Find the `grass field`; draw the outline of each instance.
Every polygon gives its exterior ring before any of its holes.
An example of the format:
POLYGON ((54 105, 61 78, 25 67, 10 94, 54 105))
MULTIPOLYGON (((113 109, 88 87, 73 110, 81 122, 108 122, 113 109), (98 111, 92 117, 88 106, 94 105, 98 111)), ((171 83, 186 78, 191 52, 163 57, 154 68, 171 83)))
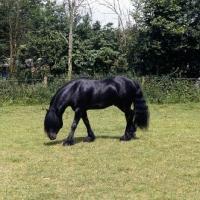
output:
POLYGON ((137 135, 138 139, 127 142, 120 142, 119 138, 124 132, 125 121, 122 113, 114 107, 109 108, 105 110, 89 111, 88 114, 92 127, 97 137, 94 143, 87 143, 81 142, 86 135, 86 129, 81 121, 75 134, 75 145, 68 147, 62 147, 62 141, 68 134, 71 124, 73 116, 73 112, 68 108, 63 118, 64 126, 60 132, 56 141, 50 141, 44 133, 43 128, 43 123, 46 106, 26 106, 0 107, 0 150, 1 154, 0 165, 0 199, 4 200, 21 199, 32 200, 49 199, 47 200, 56 199, 68 200, 75 199, 121 199, 159 199, 163 200, 170 199, 200 199, 200 103, 194 104, 160 105, 149 105, 151 114, 149 131, 144 131, 138 130, 137 135))

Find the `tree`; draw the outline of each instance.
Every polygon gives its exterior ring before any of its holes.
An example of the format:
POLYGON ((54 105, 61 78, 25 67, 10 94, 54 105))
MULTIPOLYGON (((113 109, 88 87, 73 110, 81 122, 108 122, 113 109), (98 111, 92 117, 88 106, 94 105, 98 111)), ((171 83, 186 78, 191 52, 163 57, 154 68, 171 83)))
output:
POLYGON ((152 73, 157 75, 165 73, 172 73, 177 72, 181 73, 181 71, 187 64, 185 57, 185 50, 189 47, 186 41, 187 29, 187 23, 185 19, 187 15, 185 10, 182 8, 190 2, 187 0, 182 1, 174 0, 161 0, 157 1, 153 0, 145 0, 141 2, 143 7, 142 12, 138 17, 139 25, 140 35, 138 39, 138 46, 139 50, 138 57, 138 64, 142 67, 141 70, 147 73, 152 73))
MULTIPOLYGON (((189 63, 191 66, 192 57, 194 50, 194 48, 197 56, 198 48, 198 38, 197 33, 199 33, 198 25, 194 25, 193 21, 197 22, 199 17, 199 7, 196 1, 182 0, 184 1, 172 0, 161 0, 157 1, 153 0, 143 0, 143 9, 139 19, 140 24, 139 28, 140 34, 138 41, 138 46, 139 50, 138 59, 140 67, 143 72, 155 74, 157 75, 169 73, 172 74, 177 73, 181 74, 189 63)), ((194 58, 194 56, 193 59, 198 60, 194 58)))
POLYGON ((0 28, 1 26, 0 31, 0 60, 1 62, 5 60, 7 57, 8 59, 9 51, 9 45, 8 40, 9 42, 8 31, 9 31, 8 28, 8 22, 6 18, 5 17, 6 10, 5 6, 2 5, 4 5, 0 0, 0 28))
POLYGON ((32 15, 32 12, 35 8, 36 7, 40 5, 40 0, 17 0, 19 1, 13 0, 1 0, 0 5, 1 10, 3 7, 4 11, 5 11, 1 21, 2 22, 7 25, 8 28, 1 30, 2 33, 3 31, 6 36, 4 37, 8 39, 8 41, 4 40, 5 44, 9 43, 9 52, 10 62, 9 73, 11 77, 14 73, 16 69, 15 63, 17 52, 19 47, 24 41, 25 37, 25 33, 29 30, 30 26, 31 25, 27 22, 31 19, 32 15))
POLYGON ((127 68, 126 55, 120 52, 119 50, 118 35, 118 31, 114 28, 112 23, 109 23, 102 28, 98 21, 91 26, 89 22, 90 20, 87 15, 82 21, 75 29, 75 36, 73 56, 73 60, 74 72, 77 74, 83 74, 95 76, 97 74, 102 74, 106 76, 109 74, 123 73, 127 68))
MULTIPOLYGON (((67 60, 68 59, 67 54, 67 47, 68 39, 65 37, 68 33, 68 29, 67 25, 68 23, 68 19, 66 16, 65 11, 62 5, 57 5, 56 1, 48 0, 35 14, 32 21, 29 23, 32 23, 32 29, 26 33, 26 43, 19 48, 18 55, 19 60, 23 61, 28 58, 32 58, 37 65, 36 61, 39 57, 41 60, 40 65, 44 65, 44 64, 48 65, 53 73, 58 74, 66 72, 67 60)), ((23 70, 23 65, 22 68, 23 70)))
POLYGON ((128 39, 130 39, 128 35, 127 29, 131 27, 132 23, 130 16, 130 10, 124 5, 123 1, 119 0, 111 0, 113 1, 107 0, 102 0, 98 2, 100 3, 99 4, 104 6, 108 8, 117 15, 118 19, 118 33, 119 49, 124 53, 126 53, 128 50, 128 46, 127 46, 130 40, 128 39))
POLYGON ((66 10, 66 14, 68 15, 69 21, 69 28, 68 45, 68 77, 69 81, 71 79, 72 71, 72 60, 73 42, 73 27, 75 16, 77 15, 80 8, 85 5, 86 1, 87 0, 64 0, 63 5, 65 6, 66 10))
POLYGON ((199 58, 200 52, 200 14, 199 16, 200 10, 200 1, 198 0, 188 1, 190 0, 184 0, 182 4, 182 9, 184 14, 182 19, 185 23, 185 32, 184 37, 185 47, 182 52, 185 63, 186 69, 183 69, 185 73, 184 75, 191 77, 199 77, 200 75, 200 56, 199 58))
POLYGON ((132 21, 131 23, 130 15, 130 11, 124 4, 121 0, 111 0, 113 1, 107 0, 102 0, 98 2, 100 3, 99 4, 104 6, 110 9, 111 10, 117 15, 118 19, 118 27, 122 29, 122 31, 125 31, 126 27, 131 25, 132 21))

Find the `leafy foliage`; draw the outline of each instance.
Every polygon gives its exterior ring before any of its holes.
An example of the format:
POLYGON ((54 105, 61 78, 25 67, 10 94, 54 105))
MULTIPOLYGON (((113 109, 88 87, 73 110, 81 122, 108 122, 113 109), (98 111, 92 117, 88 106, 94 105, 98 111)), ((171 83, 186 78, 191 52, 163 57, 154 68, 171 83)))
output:
POLYGON ((190 77, 192 73, 198 73, 199 67, 199 61, 196 54, 199 48, 199 37, 195 37, 194 33, 199 33, 199 29, 198 25, 199 21, 199 15, 196 13, 200 11, 198 1, 190 1, 186 0, 182 1, 170 0, 171 1, 165 0, 160 1, 150 0, 145 0, 143 10, 143 25, 139 27, 141 31, 139 41, 141 46, 139 50, 140 52, 139 56, 140 60, 144 61, 141 65, 142 69, 141 70, 147 73, 158 74, 156 75, 171 73, 177 70, 181 75, 186 70, 186 66, 188 66, 188 72, 190 69, 190 77), (191 55, 196 55, 194 57, 191 55))
POLYGON ((155 77, 150 77, 146 79, 145 78, 145 83, 142 88, 144 91, 144 93, 150 103, 155 103, 161 104, 176 103, 200 102, 200 95, 199 90, 195 88, 195 84, 194 80, 186 79, 177 79, 171 78, 167 76, 165 76, 161 78, 155 77))
MULTIPOLYGON (((132 12, 132 16, 135 20, 135 24, 129 25, 124 29, 114 28, 112 23, 102 26, 99 21, 92 23, 91 15, 78 13, 74 16, 73 33, 73 74, 93 76, 99 74, 104 75, 130 73, 138 76, 145 75, 161 75, 172 74, 176 77, 196 77, 200 76, 200 62, 199 57, 200 45, 200 22, 199 18, 200 8, 199 0, 190 1, 186 0, 179 1, 177 0, 132 0, 134 7, 132 12)), ((15 77, 22 78, 28 74, 30 75, 31 69, 25 65, 25 60, 30 58, 34 60, 34 68, 48 66, 50 70, 47 75, 53 77, 63 74, 67 74, 68 70, 68 55, 69 17, 66 8, 63 4, 59 4, 54 0, 22 0, 18 1, 8 0, 0 0, 0 23, 1 27, 0 32, 0 59, 11 57, 18 61, 19 65, 14 67, 15 77), (12 37, 8 36, 11 31, 8 19, 9 15, 13 26, 17 22, 19 22, 18 29, 12 31, 12 37), (6 2, 9 2, 9 7, 4 6, 6 2), (17 13, 21 17, 16 21, 17 13), (38 65, 38 59, 42 60, 38 65), (24 72, 29 69, 29 73, 24 72)), ((45 74, 43 73, 31 75, 40 78, 45 74)))
MULTIPOLYGON (((126 76, 136 80, 139 84, 140 83, 145 97, 149 103, 164 104, 181 103, 196 102, 200 102, 200 87, 196 88, 194 80, 186 79, 177 79, 171 78, 167 76, 163 76, 162 78, 152 77, 146 77, 145 82, 141 82, 141 78, 134 77, 134 78, 127 74, 126 76)), ((0 106, 7 105, 17 105, 15 104, 24 105, 28 105, 39 104, 43 103, 47 104, 58 89, 68 81, 63 77, 59 77, 48 81, 48 85, 41 83, 41 79, 28 79, 24 82, 14 81, 0 81, 0 106)), ((98 78, 103 78, 101 77, 95 77, 98 78)))

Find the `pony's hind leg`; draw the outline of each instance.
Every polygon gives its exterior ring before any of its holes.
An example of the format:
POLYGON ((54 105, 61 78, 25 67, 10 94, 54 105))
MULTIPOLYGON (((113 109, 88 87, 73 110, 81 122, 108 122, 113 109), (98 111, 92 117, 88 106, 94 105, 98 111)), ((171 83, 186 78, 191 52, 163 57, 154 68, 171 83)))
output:
POLYGON ((131 137, 136 139, 136 134, 137 128, 135 124, 134 123, 133 121, 132 124, 130 128, 129 133, 131 136, 131 137))
POLYGON ((82 115, 82 119, 87 129, 88 136, 84 139, 84 142, 91 142, 95 140, 95 136, 94 133, 91 128, 88 117, 87 116, 87 112, 83 112, 82 115))
POLYGON ((131 138, 135 137, 136 128, 133 122, 133 119, 134 113, 130 108, 129 110, 125 112, 126 122, 127 123, 126 126, 125 133, 120 139, 120 140, 125 141, 131 140, 131 138))

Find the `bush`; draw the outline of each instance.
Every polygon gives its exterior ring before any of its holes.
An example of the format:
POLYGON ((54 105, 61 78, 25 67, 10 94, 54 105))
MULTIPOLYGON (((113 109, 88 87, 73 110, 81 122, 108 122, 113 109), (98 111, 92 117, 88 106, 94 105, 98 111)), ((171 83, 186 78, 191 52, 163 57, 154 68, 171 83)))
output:
MULTIPOLYGON (((200 91, 194 87, 194 81, 189 79, 176 79, 166 76, 161 78, 153 77, 146 77, 144 82, 141 81, 141 78, 137 77, 133 78, 135 80, 141 85, 144 96, 148 103, 159 104, 185 103, 192 102, 200 102, 200 91)), ((22 82, 16 81, 0 81, 0 106, 7 105, 12 105, 16 104, 21 105, 47 104, 49 104, 50 100, 57 90, 67 82, 67 80, 63 78, 54 78, 45 85, 40 79, 40 82, 34 82, 30 80, 22 82)), ((103 77, 100 75, 95 75, 94 78, 99 79, 103 77)), ((130 74, 125 75, 130 78, 131 78, 130 74)))
POLYGON ((145 83, 142 85, 142 89, 145 96, 148 102, 153 103, 163 104, 180 103, 196 102, 200 102, 200 94, 198 90, 194 87, 194 80, 190 79, 178 79, 172 78, 168 76, 167 76, 160 78, 154 77, 145 79, 145 83))

